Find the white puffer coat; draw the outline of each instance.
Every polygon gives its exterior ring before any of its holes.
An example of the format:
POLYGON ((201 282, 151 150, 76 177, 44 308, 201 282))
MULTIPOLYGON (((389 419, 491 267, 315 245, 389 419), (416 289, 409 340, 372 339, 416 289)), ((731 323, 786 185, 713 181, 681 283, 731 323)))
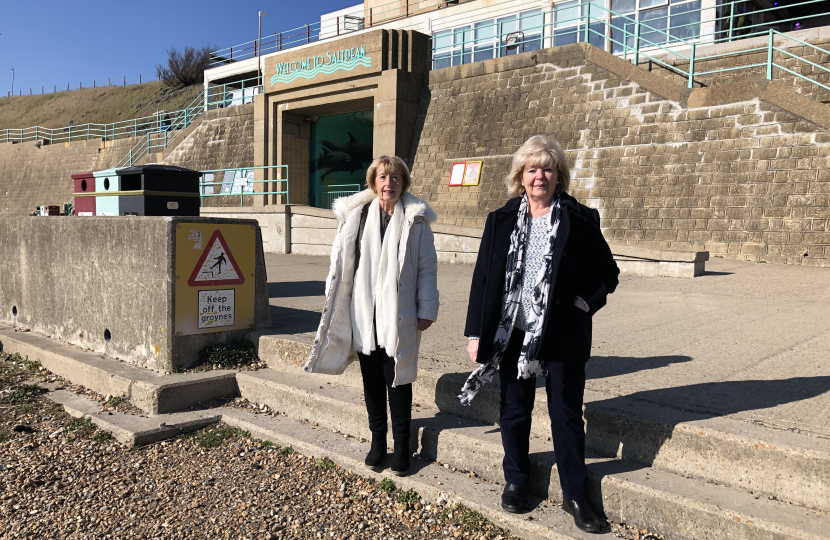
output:
MULTIPOLYGON (((401 197, 405 215, 405 221, 398 249, 398 339, 393 387, 415 382, 417 374, 417 363, 421 332, 417 330, 418 318, 436 321, 439 307, 439 297, 437 287, 437 257, 434 245, 434 238, 429 224, 438 218, 427 203, 406 192, 401 197)), ((369 189, 354 195, 335 200, 333 211, 340 222, 332 250, 330 270, 326 284, 326 300, 317 334, 305 370, 312 373, 340 374, 357 358, 353 348, 351 310, 355 268, 355 248, 362 207, 376 198, 376 194, 369 189)))

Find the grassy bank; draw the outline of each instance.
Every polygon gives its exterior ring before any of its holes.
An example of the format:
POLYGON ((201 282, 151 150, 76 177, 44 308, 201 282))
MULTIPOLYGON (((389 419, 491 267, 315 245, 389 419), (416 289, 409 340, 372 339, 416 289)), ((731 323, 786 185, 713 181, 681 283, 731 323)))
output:
POLYGON ((19 129, 37 126, 54 128, 91 123, 105 124, 133 119, 152 115, 160 110, 177 110, 189 105, 202 89, 202 85, 195 85, 179 90, 168 89, 162 82, 151 82, 138 85, 102 87, 59 92, 42 95, 7 97, 0 98, 0 130, 9 129, 19 129))

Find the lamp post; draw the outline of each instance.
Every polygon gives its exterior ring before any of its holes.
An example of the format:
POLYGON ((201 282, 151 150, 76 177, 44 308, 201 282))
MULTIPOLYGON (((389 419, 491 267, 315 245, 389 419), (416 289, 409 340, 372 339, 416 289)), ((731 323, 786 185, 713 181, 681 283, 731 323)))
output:
POLYGON ((257 46, 258 68, 260 81, 262 78, 261 60, 258 58, 261 57, 261 20, 262 16, 270 17, 270 15, 264 12, 260 11, 258 13, 258 35, 257 46))
POLYGON ((11 68, 11 69, 13 73, 11 89, 11 93, 13 97, 14 84, 14 80, 15 72, 14 68, 11 68))

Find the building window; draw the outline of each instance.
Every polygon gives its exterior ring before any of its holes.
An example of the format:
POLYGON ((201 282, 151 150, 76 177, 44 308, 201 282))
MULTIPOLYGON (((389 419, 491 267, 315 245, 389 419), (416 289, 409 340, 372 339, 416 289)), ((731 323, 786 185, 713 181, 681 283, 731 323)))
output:
MULTIPOLYGON (((585 25, 586 5, 583 0, 570 0, 555 4, 552 12, 535 9, 494 19, 483 20, 467 26, 436 32, 433 37, 433 68, 437 69, 540 49, 544 46, 546 38, 552 38, 552 47, 586 41, 585 25), (546 31, 545 15, 552 17, 547 24, 553 26, 546 31)), ((606 40, 606 20, 608 13, 605 6, 609 5, 612 12, 609 36, 613 53, 621 53, 634 46, 635 27, 638 21, 643 25, 640 29, 640 49, 700 38, 701 0, 590 0, 590 27, 588 43, 605 50, 606 40)))
POLYGON ((472 49, 472 32, 469 26, 458 28, 435 33, 433 37, 433 68, 436 69, 458 65, 465 63, 469 63, 471 58, 470 52, 472 49))
MULTIPOLYGON (((489 19, 477 22, 473 25, 436 32, 433 36, 433 70, 473 62, 535 50, 542 49, 544 37, 544 17, 541 9, 535 9, 496 19, 489 19)), ((577 4, 578 0, 572 2, 577 4)))
POLYGON ((639 0, 638 4, 633 0, 611 0, 611 9, 614 13, 611 23, 611 35, 612 49, 614 53, 624 52, 624 48, 634 48, 635 21, 639 20, 643 25, 640 30, 640 48, 665 45, 683 40, 692 40, 700 37, 700 18, 701 0, 639 0))
POLYGON ((475 23, 474 38, 474 50, 473 61, 476 62, 494 58, 495 43, 494 39, 495 35, 495 23, 491 20, 475 23))

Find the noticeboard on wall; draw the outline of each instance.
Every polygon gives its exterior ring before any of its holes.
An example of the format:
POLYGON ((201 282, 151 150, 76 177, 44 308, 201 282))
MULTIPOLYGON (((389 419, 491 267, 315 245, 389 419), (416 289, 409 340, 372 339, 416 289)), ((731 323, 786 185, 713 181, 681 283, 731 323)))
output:
POLYGON ((483 162, 479 160, 473 161, 458 161, 452 163, 449 182, 448 186, 475 186, 479 185, 483 162))
POLYGON ((454 162, 452 165, 450 178, 449 183, 450 186, 461 186, 463 183, 464 173, 466 166, 466 162, 454 162))
POLYGON ((482 161, 471 161, 467 162, 464 174, 463 183, 464 186, 476 186, 479 184, 482 165, 482 161))

